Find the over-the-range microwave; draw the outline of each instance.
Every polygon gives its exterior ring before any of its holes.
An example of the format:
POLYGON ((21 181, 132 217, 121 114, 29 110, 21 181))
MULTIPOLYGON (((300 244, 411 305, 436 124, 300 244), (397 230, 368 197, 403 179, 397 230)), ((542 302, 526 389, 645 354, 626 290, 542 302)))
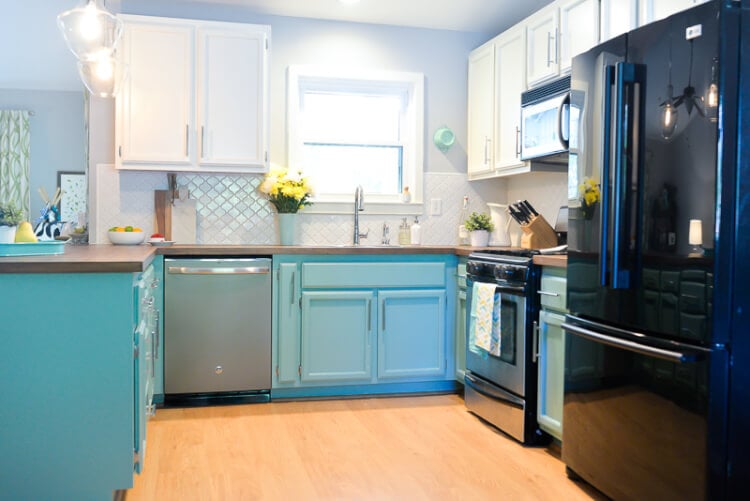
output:
POLYGON ((522 93, 521 120, 521 160, 541 160, 547 157, 558 156, 568 151, 569 128, 570 76, 566 76, 522 93))

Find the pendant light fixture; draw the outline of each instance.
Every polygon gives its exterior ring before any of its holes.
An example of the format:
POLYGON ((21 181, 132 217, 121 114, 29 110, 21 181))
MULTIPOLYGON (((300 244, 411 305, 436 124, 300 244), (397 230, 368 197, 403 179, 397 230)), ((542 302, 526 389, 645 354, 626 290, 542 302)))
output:
POLYGON ((675 130, 677 120, 678 116, 678 112, 674 103, 672 80, 672 61, 671 40, 669 47, 668 70, 668 78, 667 97, 665 101, 661 103, 662 110, 660 116, 661 119, 662 137, 667 140, 671 138, 675 130))
POLYGON ((68 47, 78 60, 79 73, 84 84, 91 93, 100 97, 114 97, 126 75, 126 69, 123 63, 116 58, 117 45, 122 35, 123 25, 121 20, 97 4, 97 0, 88 0, 86 4, 58 14, 57 23, 68 47))

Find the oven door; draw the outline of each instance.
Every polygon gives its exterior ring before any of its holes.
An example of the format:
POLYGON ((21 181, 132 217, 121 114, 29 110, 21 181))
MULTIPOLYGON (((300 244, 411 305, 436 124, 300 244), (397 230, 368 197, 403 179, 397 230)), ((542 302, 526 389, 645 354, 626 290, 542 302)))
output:
POLYGON ((522 161, 568 151, 569 125, 569 112, 570 94, 567 92, 560 95, 554 96, 539 102, 523 106, 521 110, 522 129, 521 156, 522 161))
POLYGON ((500 294, 501 300, 501 347, 500 356, 494 356, 475 345, 471 315, 473 300, 472 294, 473 280, 467 276, 467 334, 466 369, 472 373, 492 383, 521 397, 525 397, 525 371, 526 349, 524 338, 526 319, 526 298, 524 289, 512 287, 497 287, 495 292, 500 294))

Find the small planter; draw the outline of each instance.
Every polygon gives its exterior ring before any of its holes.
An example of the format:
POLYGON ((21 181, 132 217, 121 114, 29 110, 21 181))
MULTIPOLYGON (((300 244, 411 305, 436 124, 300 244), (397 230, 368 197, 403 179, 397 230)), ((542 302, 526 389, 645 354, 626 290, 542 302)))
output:
POLYGON ((0 244, 11 243, 15 243, 15 238, 17 226, 0 226, 0 244))
POLYGON ((470 232, 470 242, 472 247, 485 247, 488 245, 489 241, 490 232, 485 230, 476 230, 470 232))

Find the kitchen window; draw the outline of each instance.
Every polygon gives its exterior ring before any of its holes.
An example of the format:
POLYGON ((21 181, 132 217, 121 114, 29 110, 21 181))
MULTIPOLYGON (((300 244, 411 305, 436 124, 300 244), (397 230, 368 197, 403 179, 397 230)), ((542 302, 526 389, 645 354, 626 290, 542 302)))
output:
POLYGON ((357 72, 305 66, 291 66, 289 70, 289 168, 300 168, 311 180, 315 191, 314 204, 307 212, 349 212, 356 186, 363 185, 368 212, 393 213, 410 213, 422 203, 423 137, 423 74, 392 72, 357 72), (405 204, 401 196, 407 186, 411 197, 410 203, 405 204))

